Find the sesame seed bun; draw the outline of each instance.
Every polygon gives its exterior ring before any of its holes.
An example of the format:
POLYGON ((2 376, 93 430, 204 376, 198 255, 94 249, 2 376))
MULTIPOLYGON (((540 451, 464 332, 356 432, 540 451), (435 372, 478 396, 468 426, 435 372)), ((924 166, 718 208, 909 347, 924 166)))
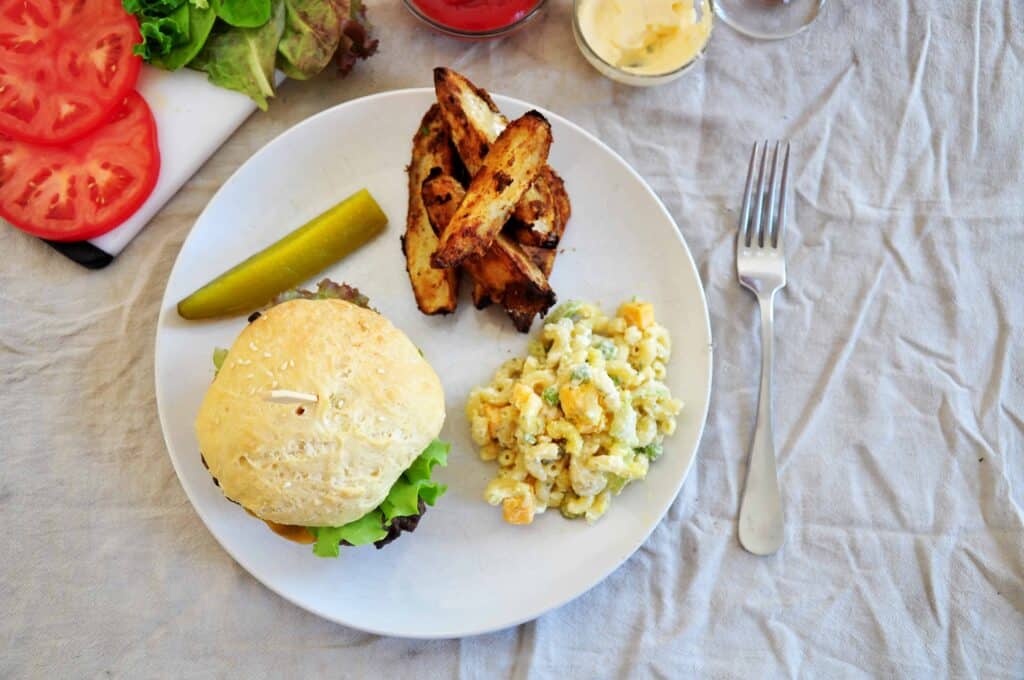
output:
POLYGON ((446 415, 441 381, 408 337, 377 313, 340 300, 291 300, 270 308, 241 332, 203 400, 195 425, 201 451, 213 477, 218 481, 225 495, 261 519, 281 524, 305 526, 340 526, 357 519, 379 505, 398 478, 440 432, 446 415), (315 404, 276 403, 266 400, 270 391, 280 389, 317 396, 315 404))

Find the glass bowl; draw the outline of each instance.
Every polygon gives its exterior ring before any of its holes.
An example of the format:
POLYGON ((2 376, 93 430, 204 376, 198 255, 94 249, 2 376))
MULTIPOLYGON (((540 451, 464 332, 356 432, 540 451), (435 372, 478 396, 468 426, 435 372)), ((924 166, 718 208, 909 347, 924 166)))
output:
MULTIPOLYGON (((573 33, 578 47, 585 58, 596 70, 606 77, 620 83, 637 87, 645 87, 665 84, 676 80, 686 73, 704 56, 714 30, 714 18, 712 18, 712 27, 707 40, 702 48, 691 60, 672 70, 659 74, 639 74, 619 67, 604 60, 589 44, 583 31, 580 26, 579 11, 581 3, 589 0, 574 0, 573 11, 573 33)), ((715 10, 715 0, 708 0, 709 5, 708 10, 713 14, 715 10)))
POLYGON ((483 40, 506 36, 518 30, 541 14, 548 0, 537 0, 536 4, 523 16, 507 25, 487 30, 474 31, 461 29, 442 23, 426 14, 416 4, 415 0, 403 0, 403 3, 408 11, 426 25, 438 32, 448 36, 464 40, 483 40))
POLYGON ((817 18, 824 8, 826 0, 790 0, 784 3, 766 3, 762 0, 719 0, 716 6, 716 15, 735 30, 756 39, 773 40, 788 38, 804 30, 817 18))

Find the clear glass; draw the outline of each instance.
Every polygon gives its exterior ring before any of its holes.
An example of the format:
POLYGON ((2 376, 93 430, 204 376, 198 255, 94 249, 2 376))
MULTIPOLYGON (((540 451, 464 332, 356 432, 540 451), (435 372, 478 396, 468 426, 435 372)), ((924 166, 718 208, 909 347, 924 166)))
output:
POLYGON ((715 10, 720 19, 739 32, 758 39, 771 40, 787 38, 803 30, 815 20, 824 7, 826 0, 715 0, 715 10))

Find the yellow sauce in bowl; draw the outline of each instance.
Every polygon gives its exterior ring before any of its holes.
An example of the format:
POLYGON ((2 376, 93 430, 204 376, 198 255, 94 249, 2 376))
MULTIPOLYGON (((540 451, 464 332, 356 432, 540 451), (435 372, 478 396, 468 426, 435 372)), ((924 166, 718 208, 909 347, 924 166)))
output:
POLYGON ((638 75, 653 76, 668 74, 688 64, 701 54, 711 34, 713 15, 709 0, 579 0, 576 5, 578 27, 592 51, 606 63, 625 72, 638 75))

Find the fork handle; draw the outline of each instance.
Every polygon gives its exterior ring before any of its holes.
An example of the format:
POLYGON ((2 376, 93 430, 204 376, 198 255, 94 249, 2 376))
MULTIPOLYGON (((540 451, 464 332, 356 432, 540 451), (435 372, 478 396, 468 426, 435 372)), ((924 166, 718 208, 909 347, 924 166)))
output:
POLYGON ((777 472, 773 433, 772 379, 774 348, 774 319, 773 308, 774 292, 758 295, 761 316, 762 362, 757 419, 750 454, 747 476, 739 517, 739 539, 742 546, 752 554, 767 555, 776 552, 783 543, 784 535, 783 513, 777 472))

